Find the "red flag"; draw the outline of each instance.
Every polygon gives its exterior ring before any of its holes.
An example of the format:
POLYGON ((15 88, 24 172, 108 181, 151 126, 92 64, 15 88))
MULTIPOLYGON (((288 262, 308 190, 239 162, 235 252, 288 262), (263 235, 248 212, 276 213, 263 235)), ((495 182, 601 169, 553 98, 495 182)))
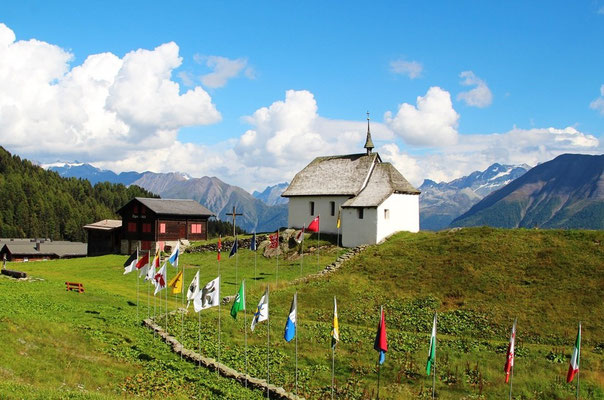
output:
POLYGON ((380 353, 380 358, 379 363, 382 364, 385 358, 385 354, 388 350, 385 318, 385 314, 382 307, 381 309, 381 316, 374 344, 374 349, 380 353))
POLYGON ((513 367, 514 363, 514 353, 516 329, 516 322, 515 320, 511 332, 510 341, 508 346, 507 357, 506 362, 504 368, 504 372, 506 373, 505 384, 509 382, 510 373, 513 367))
POLYGON ((319 230, 319 215, 317 215, 311 222, 307 227, 306 230, 312 232, 318 232, 319 230))
POLYGON ((279 236, 278 231, 277 233, 271 234, 269 236, 270 243, 269 248, 277 248, 279 245, 279 236))
POLYGON ((136 268, 139 269, 140 269, 146 265, 149 264, 149 252, 147 252, 141 259, 140 258, 136 264, 136 268))
POLYGON ((221 251, 222 245, 221 240, 221 236, 219 236, 217 247, 217 260, 220 261, 221 259, 221 251))
POLYGON ((305 228, 303 225, 303 227, 299 233, 297 235, 295 239, 297 243, 301 243, 303 241, 304 237, 305 228))

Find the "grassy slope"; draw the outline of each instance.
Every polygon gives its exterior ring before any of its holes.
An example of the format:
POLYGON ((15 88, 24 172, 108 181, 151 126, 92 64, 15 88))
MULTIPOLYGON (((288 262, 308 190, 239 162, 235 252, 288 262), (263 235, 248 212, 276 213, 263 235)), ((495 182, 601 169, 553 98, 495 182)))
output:
MULTIPOLYGON (((437 310, 440 315, 437 368, 440 399, 482 398, 503 398, 507 393, 502 372, 509 329, 514 316, 518 317, 518 356, 513 386, 518 399, 572 399, 574 387, 563 382, 578 320, 583 321, 582 398, 602 399, 604 382, 604 304, 603 232, 579 231, 538 231, 479 228, 450 233, 399 234, 380 246, 372 246, 361 256, 330 277, 291 287, 284 282, 299 276, 299 261, 280 262, 279 283, 271 287, 271 381, 292 388, 294 344, 283 342, 282 335, 293 291, 298 290, 300 390, 311 399, 329 396, 331 354, 329 347, 333 294, 337 295, 342 339, 336 354, 336 377, 339 398, 368 398, 375 390, 375 352, 372 348, 380 303, 386 305, 389 351, 382 372, 382 398, 417 398, 427 394, 432 381, 423 375, 432 313, 437 310)), ((177 392, 177 397, 218 398, 252 398, 260 395, 180 361, 136 322, 136 307, 127 304, 136 301, 135 276, 120 276, 123 257, 111 256, 87 259, 20 264, 18 268, 46 279, 40 282, 18 282, 0 278, 0 334, 9 344, 0 355, 0 398, 76 398, 83 392, 82 398, 113 398, 156 390, 158 394, 177 392), (88 290, 83 296, 63 291, 63 280, 81 280, 88 290), (64 350, 75 351, 77 356, 67 356, 64 350)), ((241 249, 238 259, 222 256, 223 295, 235 294, 234 265, 238 264, 238 278, 245 276, 248 282, 247 305, 247 325, 264 288, 263 283, 275 280, 275 261, 258 257, 258 282, 253 283, 254 253, 241 249)), ((217 308, 186 317, 184 340, 189 347, 201 346, 204 355, 217 356, 217 308)), ((230 318, 229 307, 221 307, 222 339, 221 360, 242 371, 245 367, 243 321, 230 318)), ((261 323, 253 334, 248 331, 248 370, 253 376, 266 377, 266 323, 261 323)), ((181 262, 187 265, 187 284, 196 269, 192 265, 201 265, 202 283, 216 277, 217 267, 214 254, 184 254, 181 262)), ((324 253, 318 265, 314 256, 304 258, 304 274, 316 270, 337 255, 324 253)), ((180 320, 175 317, 169 320, 170 331, 181 337, 180 320)), ((146 286, 141 285, 141 317, 146 314, 146 286)))

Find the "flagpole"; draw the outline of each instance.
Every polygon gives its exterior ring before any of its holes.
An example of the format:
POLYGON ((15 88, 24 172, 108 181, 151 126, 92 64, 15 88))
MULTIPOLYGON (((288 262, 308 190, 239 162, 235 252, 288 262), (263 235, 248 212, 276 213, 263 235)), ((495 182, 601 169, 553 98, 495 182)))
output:
POLYGON ((298 331, 299 324, 297 312, 298 307, 297 300, 297 290, 295 293, 296 302, 295 315, 295 330, 296 328, 295 337, 295 391, 296 397, 298 394, 298 341, 299 329, 298 331))
MULTIPOLYGON (((184 291, 185 277, 185 265, 183 265, 183 271, 181 287, 181 308, 184 308, 184 299, 185 295, 184 291)), ((181 312, 181 341, 184 342, 184 312, 181 312)), ((183 354, 181 351, 181 361, 183 357, 183 354)))
MULTIPOLYGON (((269 392, 270 374, 270 352, 269 354, 270 348, 270 319, 268 310, 267 311, 267 399, 269 398, 270 390, 269 392)), ((269 302, 269 285, 267 285, 267 308, 268 308, 269 302)))
POLYGON ((256 286, 257 278, 257 247, 254 251, 255 256, 254 257, 254 287, 256 286))
MULTIPOLYGON (((380 361, 381 357, 381 351, 378 351, 378 368, 377 375, 378 373, 377 392, 377 400, 379 400, 380 386, 380 379, 381 365, 380 361)), ((382 328, 383 329, 382 323, 381 320, 383 313, 383 306, 381 306, 380 309, 380 327, 378 331, 378 334, 382 328)), ((380 343, 380 347, 381 349, 381 345, 380 343)))
POLYGON ((247 379, 248 373, 248 368, 247 347, 247 330, 246 325, 247 327, 246 310, 246 297, 247 299, 246 290, 246 286, 244 283, 243 289, 244 297, 243 295, 244 315, 244 344, 245 366, 245 387, 247 390, 248 377, 247 379))
MULTIPOLYGON (((436 371, 436 333, 434 336, 434 354, 433 373, 433 380, 432 395, 432 399, 436 398, 435 397, 435 391, 436 371)), ((435 313, 435 327, 436 325, 437 317, 437 313, 435 313)))
POLYGON ((236 259, 236 269, 235 284, 235 288, 237 287, 238 277, 238 243, 236 235, 235 237, 235 245, 237 246, 235 255, 236 259))
POLYGON ((320 259, 319 261, 320 253, 320 249, 319 245, 320 239, 320 226, 318 230, 317 243, 317 266, 321 265, 320 264, 320 259))
MULTIPOLYGON (((198 312, 198 353, 201 354, 201 312, 198 312)), ((197 283, 197 290, 201 289, 200 288, 201 272, 201 265, 199 265, 198 269, 200 278, 199 279, 197 283)), ((201 356, 199 359, 199 365, 201 368, 201 356)), ((192 300, 195 301, 195 299, 192 300)))
POLYGON ((335 347, 332 343, 332 376, 331 395, 331 399, 333 400, 334 396, 334 387, 335 363, 335 347))
MULTIPOLYGON (((138 324, 139 316, 139 289, 140 281, 139 272, 140 272, 137 267, 136 269, 137 283, 137 322, 138 324)), ((138 263, 138 247, 139 245, 137 243, 137 265, 138 263)))
POLYGON ((278 281, 278 276, 279 258, 280 245, 279 240, 279 228, 277 231, 277 254, 276 263, 277 261, 276 268, 276 285, 278 281))
POLYGON ((514 364, 512 364, 511 369, 510 385, 509 394, 509 399, 511 400, 512 398, 512 385, 514 373, 514 364))
MULTIPOLYGON (((221 302, 220 295, 218 301, 219 301, 218 322, 218 356, 217 360, 219 364, 220 361, 221 349, 221 302)), ((219 294, 220 292, 220 288, 222 279, 221 278, 220 274, 218 275, 219 279, 219 294)), ((219 372, 219 369, 216 369, 217 373, 219 372)))

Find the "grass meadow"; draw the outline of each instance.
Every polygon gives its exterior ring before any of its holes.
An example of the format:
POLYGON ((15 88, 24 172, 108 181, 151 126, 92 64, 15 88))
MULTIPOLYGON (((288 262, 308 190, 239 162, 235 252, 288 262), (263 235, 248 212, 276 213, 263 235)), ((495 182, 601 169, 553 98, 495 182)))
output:
MULTIPOLYGON (((437 399, 499 399, 508 397, 503 370, 510 327, 517 317, 517 355, 514 374, 514 399, 575 399, 575 385, 564 382, 579 320, 582 324, 581 399, 604 399, 604 231, 512 230, 473 228, 450 232, 400 233, 378 246, 373 246, 332 274, 293 285, 293 279, 316 272, 344 251, 335 247, 304 255, 303 262, 293 254, 280 258, 277 277, 276 261, 242 248, 232 259, 224 248, 220 265, 222 296, 235 295, 242 278, 247 282, 247 313, 234 320, 229 314, 231 303, 221 307, 220 361, 236 369, 270 381, 295 391, 295 344, 283 341, 283 332, 293 293, 298 293, 298 394, 311 399, 331 398, 331 360, 330 337, 334 294, 337 298, 341 340, 335 351, 336 398, 375 399, 377 384, 376 353, 373 346, 380 305, 385 307, 389 349, 382 367, 380 399, 431 398, 432 379, 424 373, 433 313, 439 313, 436 371, 437 399), (249 330, 251 316, 267 284, 270 284, 270 368, 267 372, 267 322, 260 323, 252 334, 249 330), (244 321, 247 334, 247 353, 245 349, 244 321)), ((252 399, 264 396, 180 359, 139 322, 148 315, 158 314, 158 322, 165 326, 165 304, 147 295, 148 286, 141 281, 138 292, 135 274, 122 275, 124 256, 105 256, 92 258, 10 264, 6 267, 25 271, 33 278, 27 282, 0 277, 0 333, 4 345, 0 357, 0 398, 93 398, 190 398, 252 399), (65 280, 82 282, 87 290, 83 295, 65 291, 65 280)), ((167 321, 168 330, 187 346, 209 357, 218 358, 218 307, 195 314, 191 308, 185 318, 172 314, 167 321)), ((200 271, 202 285, 219 274, 215 253, 184 253, 180 262, 186 269, 185 289, 196 271, 200 271)), ((182 304, 179 296, 169 295, 168 311, 173 311, 182 304)), ((171 277, 177 270, 169 267, 171 277)))

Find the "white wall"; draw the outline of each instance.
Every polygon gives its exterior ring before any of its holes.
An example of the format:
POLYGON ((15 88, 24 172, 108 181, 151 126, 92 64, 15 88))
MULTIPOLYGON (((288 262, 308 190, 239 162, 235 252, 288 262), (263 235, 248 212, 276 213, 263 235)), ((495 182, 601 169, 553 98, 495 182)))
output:
POLYGON ((400 231, 419 232, 419 196, 406 194, 391 194, 377 209, 377 242, 394 233, 400 231), (389 218, 385 219, 385 210, 389 210, 389 218))
POLYGON ((342 245, 345 247, 354 247, 363 244, 373 244, 377 243, 377 208, 363 208, 363 219, 358 219, 358 208, 344 208, 342 211, 341 229, 342 233, 342 245))
POLYGON ((303 225, 306 226, 318 215, 320 215, 320 231, 327 233, 337 234, 337 226, 336 228, 338 210, 342 203, 343 203, 350 197, 346 196, 299 196, 294 197, 289 197, 288 214, 288 227, 295 228, 301 228, 303 225), (315 206, 314 215, 310 215, 310 202, 314 200, 315 206), (335 202, 335 213, 331 217, 330 201, 335 202))

